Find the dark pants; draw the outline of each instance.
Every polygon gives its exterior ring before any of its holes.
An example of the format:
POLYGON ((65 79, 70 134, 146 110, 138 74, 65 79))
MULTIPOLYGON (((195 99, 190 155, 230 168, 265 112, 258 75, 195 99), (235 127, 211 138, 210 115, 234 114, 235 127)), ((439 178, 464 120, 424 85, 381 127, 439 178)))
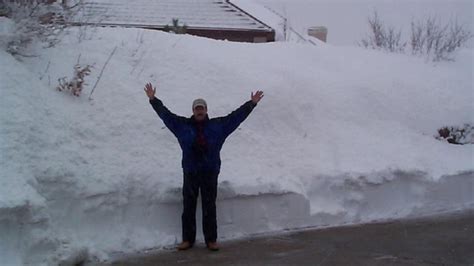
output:
POLYGON ((196 207, 199 190, 201 191, 202 207, 202 216, 203 220, 202 225, 206 243, 215 242, 217 238, 216 206, 217 186, 218 173, 214 172, 201 173, 184 173, 183 192, 183 203, 182 226, 182 235, 183 241, 195 242, 196 234, 196 207))

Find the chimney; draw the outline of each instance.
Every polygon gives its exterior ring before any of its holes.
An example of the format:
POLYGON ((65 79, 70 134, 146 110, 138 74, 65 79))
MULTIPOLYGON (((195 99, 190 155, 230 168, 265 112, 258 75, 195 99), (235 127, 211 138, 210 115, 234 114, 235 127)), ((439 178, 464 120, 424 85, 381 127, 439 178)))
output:
POLYGON ((317 27, 312 27, 308 29, 308 35, 316 38, 324 42, 327 42, 327 36, 328 30, 326 27, 322 26, 315 26, 317 27))

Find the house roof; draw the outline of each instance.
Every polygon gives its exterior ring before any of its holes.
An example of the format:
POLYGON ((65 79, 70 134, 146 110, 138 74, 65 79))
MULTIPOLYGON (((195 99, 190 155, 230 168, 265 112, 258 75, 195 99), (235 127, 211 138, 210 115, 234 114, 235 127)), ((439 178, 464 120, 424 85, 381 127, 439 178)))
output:
POLYGON ((85 0, 83 5, 71 22, 75 23, 86 24, 115 25, 154 28, 161 28, 167 25, 171 25, 174 18, 179 19, 180 24, 185 23, 189 28, 198 29, 214 28, 217 29, 237 29, 264 31, 272 31, 273 29, 228 1, 222 0, 85 0))

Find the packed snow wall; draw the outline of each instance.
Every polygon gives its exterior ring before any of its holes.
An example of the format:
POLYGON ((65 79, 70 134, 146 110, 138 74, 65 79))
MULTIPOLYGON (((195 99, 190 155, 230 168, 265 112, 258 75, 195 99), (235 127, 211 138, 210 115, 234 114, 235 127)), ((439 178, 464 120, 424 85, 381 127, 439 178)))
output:
POLYGON ((93 258, 106 259, 114 254, 163 247, 180 241, 181 187, 182 178, 179 145, 150 107, 143 91, 145 82, 154 82, 158 95, 171 110, 182 115, 190 114, 192 99, 206 97, 211 117, 225 115, 249 99, 251 90, 264 89, 266 96, 246 121, 227 140, 222 151, 222 164, 218 195, 219 238, 225 239, 306 227, 332 226, 406 217, 473 208, 472 145, 452 145, 433 138, 440 126, 472 122, 472 50, 462 51, 455 62, 427 63, 423 59, 346 47, 319 47, 288 43, 249 45, 133 29, 89 29, 87 38, 79 40, 80 29, 69 29, 62 43, 50 49, 38 48, 34 51, 38 56, 19 61, 6 53, 0 52, 1 67, 0 188, 0 264, 48 265, 93 258), (96 64, 80 98, 56 90, 58 77, 70 77, 79 58, 81 64, 96 64), (90 91, 109 55, 117 48, 90 101, 90 91))

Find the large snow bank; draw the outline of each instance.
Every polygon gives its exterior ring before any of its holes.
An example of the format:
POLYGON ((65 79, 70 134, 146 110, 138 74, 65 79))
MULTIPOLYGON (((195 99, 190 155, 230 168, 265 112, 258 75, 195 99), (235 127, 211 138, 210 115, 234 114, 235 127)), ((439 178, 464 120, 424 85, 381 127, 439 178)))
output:
POLYGON ((211 117, 225 115, 248 99, 252 90, 263 89, 267 95, 247 120, 227 141, 222 152, 223 164, 219 182, 218 217, 220 238, 230 238, 258 233, 311 226, 328 226, 418 215, 442 211, 474 207, 473 145, 451 145, 435 139, 436 130, 442 126, 473 123, 473 51, 463 51, 456 62, 433 64, 414 58, 354 48, 321 47, 288 43, 244 44, 134 29, 72 29, 58 47, 35 51, 40 56, 19 62, 6 53, 0 52, 1 117, 0 138, 1 149, 0 204, 0 265, 32 264, 36 265, 79 261, 89 255, 105 260, 117 252, 131 252, 170 245, 180 240, 181 185, 180 152, 178 143, 152 110, 143 91, 144 84, 150 81, 158 85, 157 96, 177 114, 190 115, 192 100, 201 96, 207 100, 211 117), (55 90, 58 78, 71 75, 80 54, 80 63, 96 65, 88 79, 89 86, 79 98, 55 90), (90 101, 86 97, 113 48, 117 49, 90 101))

